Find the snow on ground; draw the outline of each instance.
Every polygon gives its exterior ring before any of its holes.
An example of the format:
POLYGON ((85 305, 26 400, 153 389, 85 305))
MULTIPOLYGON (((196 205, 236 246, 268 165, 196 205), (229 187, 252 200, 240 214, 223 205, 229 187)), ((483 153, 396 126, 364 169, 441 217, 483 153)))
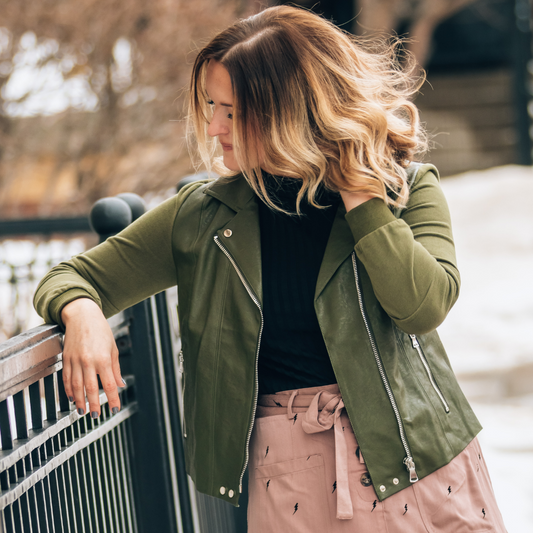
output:
POLYGON ((442 183, 450 208, 462 285, 460 298, 439 331, 451 361, 465 392, 484 428, 479 437, 491 475, 496 495, 509 533, 531 533, 533 529, 533 283, 533 169, 529 167, 505 166, 444 179, 442 183))

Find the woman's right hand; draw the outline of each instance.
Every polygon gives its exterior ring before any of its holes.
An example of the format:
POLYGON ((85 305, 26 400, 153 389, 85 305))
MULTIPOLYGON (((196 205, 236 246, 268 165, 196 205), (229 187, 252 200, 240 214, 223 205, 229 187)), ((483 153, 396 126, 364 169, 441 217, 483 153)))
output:
POLYGON ((118 358, 118 350, 111 329, 100 308, 93 300, 86 298, 80 298, 69 303, 61 310, 61 318, 65 326, 65 333, 63 353, 63 378, 65 391, 70 401, 75 401, 79 414, 84 414, 86 407, 85 395, 89 402, 91 416, 95 418, 100 415, 99 388, 97 376, 98 374, 107 397, 111 411, 115 415, 120 409, 120 401, 117 388, 125 385, 122 378, 118 358))

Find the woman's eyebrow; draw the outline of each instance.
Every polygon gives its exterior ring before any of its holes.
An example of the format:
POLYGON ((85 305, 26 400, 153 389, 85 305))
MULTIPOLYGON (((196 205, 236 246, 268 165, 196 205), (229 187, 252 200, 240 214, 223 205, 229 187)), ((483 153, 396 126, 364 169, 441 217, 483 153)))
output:
MULTIPOLYGON (((224 103, 220 103, 219 105, 226 107, 233 107, 233 105, 232 104, 224 103)), ((207 98, 210 100, 212 100, 207 93, 206 94, 207 98)))

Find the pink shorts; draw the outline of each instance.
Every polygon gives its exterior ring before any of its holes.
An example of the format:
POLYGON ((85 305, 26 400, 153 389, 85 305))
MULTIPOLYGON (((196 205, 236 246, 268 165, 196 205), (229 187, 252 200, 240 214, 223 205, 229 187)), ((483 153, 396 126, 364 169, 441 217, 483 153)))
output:
POLYGON ((495 500, 490 479, 478 441, 474 439, 463 452, 444 467, 381 502, 377 498, 343 404, 337 384, 260 396, 250 449, 248 523, 248 533, 332 533, 341 532, 374 533, 434 533, 439 532, 460 533, 487 532, 506 533, 503 521, 495 500))

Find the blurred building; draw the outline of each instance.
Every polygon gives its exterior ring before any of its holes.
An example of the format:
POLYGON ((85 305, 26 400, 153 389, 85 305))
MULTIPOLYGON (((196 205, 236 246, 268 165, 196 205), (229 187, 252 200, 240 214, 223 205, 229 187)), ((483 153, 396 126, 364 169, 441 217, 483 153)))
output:
POLYGON ((416 102, 429 131, 434 135, 435 146, 428 157, 446 175, 514 163, 530 165, 532 161, 533 71, 531 29, 533 4, 528 0, 356 0, 322 0, 316 4, 304 0, 297 3, 335 21, 341 27, 358 34, 370 34, 374 31, 393 32, 412 39, 410 47, 426 70, 428 79, 416 102))

